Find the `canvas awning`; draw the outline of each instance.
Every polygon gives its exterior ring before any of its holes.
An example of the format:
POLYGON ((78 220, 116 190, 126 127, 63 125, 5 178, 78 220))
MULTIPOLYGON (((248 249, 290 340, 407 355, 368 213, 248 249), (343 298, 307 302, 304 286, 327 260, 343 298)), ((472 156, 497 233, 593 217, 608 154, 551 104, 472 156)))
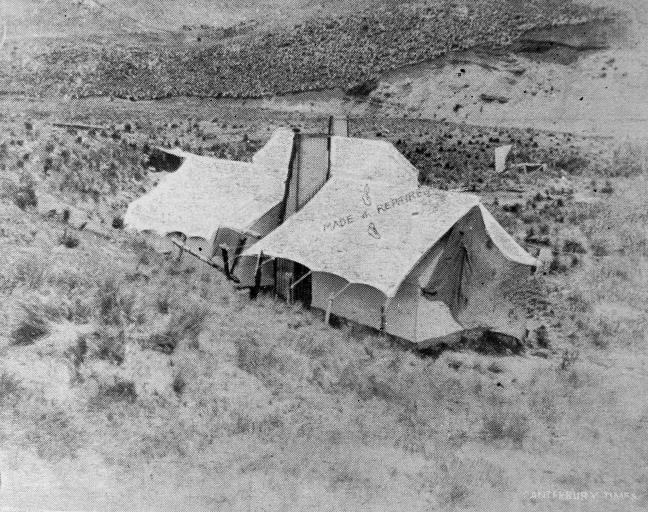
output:
POLYGON ((249 256, 262 252, 267 256, 289 259, 303 264, 314 272, 326 272, 340 276, 349 282, 370 285, 381 291, 388 297, 392 297, 414 266, 454 224, 474 208, 479 208, 492 241, 508 259, 527 265, 534 266, 537 262, 506 233, 474 195, 443 191, 426 187, 413 187, 407 183, 384 181, 372 182, 333 176, 305 207, 287 220, 278 228, 246 251, 249 256))
POLYGON ((155 188, 129 205, 124 221, 128 227, 141 231, 148 230, 164 235, 174 232, 180 232, 189 237, 211 238, 218 227, 226 227, 238 230, 248 229, 269 210, 282 201, 284 193, 284 182, 292 148, 293 131, 288 130, 277 130, 266 145, 253 158, 253 162, 239 162, 195 155, 180 150, 168 150, 168 152, 182 158, 183 162, 178 170, 165 176, 155 188))

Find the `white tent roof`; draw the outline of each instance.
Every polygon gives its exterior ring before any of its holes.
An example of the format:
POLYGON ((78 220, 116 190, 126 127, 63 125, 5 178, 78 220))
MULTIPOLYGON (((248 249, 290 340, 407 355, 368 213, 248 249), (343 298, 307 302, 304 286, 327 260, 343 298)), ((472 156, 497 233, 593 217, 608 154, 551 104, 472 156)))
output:
POLYGON ((285 258, 299 262, 314 271, 327 272, 341 276, 351 283, 361 283, 375 287, 389 297, 394 296, 400 285, 420 258, 460 219, 475 207, 480 209, 487 229, 493 241, 507 258, 528 265, 536 265, 536 260, 529 255, 512 239, 486 210, 475 195, 437 190, 427 187, 413 187, 408 183, 380 181, 369 184, 368 195, 366 191, 367 181, 333 176, 310 202, 271 233, 246 251, 250 255, 262 253, 269 256, 285 258))
POLYGON ((417 187, 419 170, 411 164, 392 144, 386 141, 345 137, 333 136, 331 142, 331 176, 339 178, 347 178, 359 180, 364 180, 368 183, 386 181, 406 184, 411 187, 417 187))
POLYGON ((181 232, 189 237, 197 236, 209 239, 219 226, 241 230, 246 229, 273 207, 282 201, 284 193, 284 182, 292 149, 293 132, 289 130, 277 130, 269 141, 253 158, 252 163, 233 161, 195 155, 181 151, 167 151, 184 159, 178 170, 165 176, 154 189, 129 205, 125 218, 126 225, 132 229, 154 231, 163 235, 173 232, 181 232))

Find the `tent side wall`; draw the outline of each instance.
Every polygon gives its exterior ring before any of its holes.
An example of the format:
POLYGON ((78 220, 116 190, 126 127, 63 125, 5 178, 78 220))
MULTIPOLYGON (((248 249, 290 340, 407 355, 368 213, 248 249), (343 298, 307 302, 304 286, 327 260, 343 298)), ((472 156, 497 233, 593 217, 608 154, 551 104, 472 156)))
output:
POLYGON ((382 308, 386 300, 385 295, 380 291, 370 286, 362 284, 350 284, 342 277, 325 272, 312 272, 312 306, 326 311, 329 305, 329 298, 334 297, 330 312, 336 315, 376 329, 381 329, 382 308))
MULTIPOLYGON (((258 233, 262 238, 279 226, 281 217, 283 210, 283 206, 280 202, 254 223, 250 226, 251 231, 258 233)), ((251 287, 255 285, 255 278, 257 258, 253 256, 241 256, 238 260, 234 269, 234 276, 238 279, 241 286, 247 286, 251 287)), ((274 275, 273 264, 269 263, 261 266, 261 286, 265 287, 273 285, 275 280, 274 275)), ((245 248, 254 244, 258 240, 254 237, 249 237, 246 241, 245 248)), ((247 236, 242 234, 239 236, 247 236)))

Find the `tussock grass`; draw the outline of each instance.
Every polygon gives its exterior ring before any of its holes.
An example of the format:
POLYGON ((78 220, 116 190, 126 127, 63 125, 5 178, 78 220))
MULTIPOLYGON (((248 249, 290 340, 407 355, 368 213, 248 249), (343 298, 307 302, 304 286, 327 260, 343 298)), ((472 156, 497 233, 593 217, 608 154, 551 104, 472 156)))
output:
POLYGON ((125 355, 125 347, 127 340, 126 335, 123 329, 118 327, 111 327, 106 326, 94 332, 85 339, 88 348, 88 352, 90 356, 118 365, 123 363, 125 355))
POLYGON ((12 374, 4 370, 0 375, 0 407, 10 406, 14 406, 26 390, 23 386, 22 381, 12 374))
POLYGON ((70 414, 62 409, 50 406, 40 408, 40 413, 34 415, 33 422, 27 434, 27 440, 35 446, 38 454, 41 458, 54 462, 66 458, 74 458, 85 443, 86 435, 84 431, 70 414))
POLYGON ((172 388, 174 392, 177 396, 181 396, 183 393, 187 384, 186 380, 181 372, 177 372, 174 377, 172 384, 172 388))
MULTIPOLYGON (((4 399, 3 420, 15 433, 29 425, 29 439, 48 460, 75 455, 84 442, 83 421, 96 422, 91 446, 123 466, 173 457, 190 467, 198 458, 232 453, 231 475, 261 476, 309 485, 314 481, 332 497, 352 493, 392 493, 392 486, 407 496, 437 500, 441 509, 469 507, 505 484, 514 486, 537 464, 536 441, 554 458, 564 451, 595 454, 602 481, 623 477, 607 467, 604 452, 621 449, 587 432, 619 431, 638 454, 623 461, 633 468, 641 468, 640 420, 622 416, 606 420, 598 413, 614 410, 611 378, 604 386, 583 370, 592 356, 602 359, 633 339, 643 339, 642 322, 637 313, 646 298, 643 201, 619 204, 633 215, 613 214, 604 203, 572 209, 568 194, 551 199, 540 189, 534 208, 523 200, 516 211, 504 212, 515 230, 533 229, 534 238, 550 238, 551 248, 582 257, 583 265, 545 276, 538 275, 515 292, 512 300, 546 328, 547 341, 536 331, 536 345, 552 345, 546 359, 526 357, 486 358, 465 347, 460 353, 437 353, 434 358, 419 357, 361 327, 326 327, 315 313, 262 296, 253 304, 216 274, 208 276, 156 253, 143 241, 126 233, 112 232, 121 243, 117 249, 100 240, 81 251, 62 251, 67 261, 60 262, 53 257, 20 260, 9 272, 13 293, 2 297, 12 303, 25 291, 41 299, 40 317, 46 324, 67 321, 86 334, 71 339, 61 358, 53 357, 51 363, 74 367, 77 378, 71 380, 72 392, 92 396, 79 407, 72 400, 62 408, 58 397, 38 402, 31 382, 0 374, 0 404, 4 399), (129 355, 139 339, 146 348, 154 345, 166 355, 148 353, 155 376, 130 375, 129 355), (492 466, 475 467, 471 461, 453 462, 445 470, 437 468, 450 452, 464 447, 463 453, 487 453, 492 466), (578 219, 580 232, 564 232, 557 226, 559 217, 578 219), (523 461, 515 475, 502 472, 510 460, 512 446, 523 461), (545 366, 530 381, 526 380, 536 359, 545 366), (593 349, 593 331, 600 331, 601 347, 593 349), (617 305, 628 310, 626 317, 616 317, 617 305), (612 229, 595 219, 610 216, 612 229), (101 258, 110 259, 113 269, 95 262, 101 258), (336 450, 354 454, 347 462, 336 450), (585 356, 572 358, 575 349, 585 356)), ((614 198, 627 196, 627 188, 614 180, 614 198)), ((108 221, 120 210, 110 205, 108 221)), ((135 191, 132 183, 118 185, 135 191)), ((600 190, 597 199, 609 201, 600 190)))
POLYGON ((172 354, 180 342, 185 341, 189 348, 198 349, 198 337, 202 330, 206 319, 210 313, 209 309, 203 306, 196 304, 180 311, 174 312, 169 320, 166 329, 162 332, 151 335, 144 345, 168 354, 172 354))
POLYGON ((125 226, 123 218, 119 216, 115 217, 114 217, 111 224, 114 229, 123 229, 125 226))
POLYGON ((471 493, 468 486, 460 482, 453 482, 439 492, 439 500, 446 506, 454 507, 463 504, 469 497, 471 493))
POLYGON ((135 321, 136 317, 136 295, 132 292, 126 292, 117 278, 113 276, 109 276, 99 282, 96 293, 96 298, 99 317, 106 325, 122 325, 129 321, 135 321))
POLYGON ((22 210, 26 210, 30 208, 34 208, 38 205, 38 201, 35 188, 33 182, 29 182, 18 185, 12 185, 8 186, 2 195, 8 196, 15 205, 22 210))
POLYGON ((72 298, 62 295, 56 294, 43 302, 43 308, 47 318, 53 321, 65 320, 69 322, 73 322, 83 324, 88 323, 92 317, 94 313, 91 303, 83 298, 78 296, 72 298))
POLYGON ((98 400, 111 401, 134 403, 137 398, 137 394, 134 381, 120 379, 116 379, 114 383, 108 385, 102 384, 99 388, 96 399, 98 400))
POLYGON ((524 411, 519 408, 521 404, 508 400, 497 394, 494 393, 486 396, 486 402, 483 406, 482 415, 483 426, 482 433, 485 439, 490 440, 510 440, 517 444, 521 444, 524 440, 529 432, 530 428, 529 417, 524 411))
POLYGON ((28 345, 32 344, 39 339, 47 336, 50 332, 50 328, 41 304, 36 302, 30 302, 21 304, 21 317, 16 326, 10 333, 10 338, 13 345, 28 345))
POLYGON ((35 290, 42 287, 47 277, 47 268, 43 259, 33 256, 20 258, 14 265, 10 272, 11 276, 10 280, 13 285, 21 284, 26 286, 30 289, 35 290))
POLYGON ((169 287, 162 287, 155 296, 155 305, 158 312, 165 315, 169 313, 171 306, 175 303, 175 299, 173 290, 169 287))
POLYGON ((71 249, 75 248, 79 246, 80 242, 79 238, 75 236, 66 230, 65 230, 59 238, 59 244, 67 248, 71 249))

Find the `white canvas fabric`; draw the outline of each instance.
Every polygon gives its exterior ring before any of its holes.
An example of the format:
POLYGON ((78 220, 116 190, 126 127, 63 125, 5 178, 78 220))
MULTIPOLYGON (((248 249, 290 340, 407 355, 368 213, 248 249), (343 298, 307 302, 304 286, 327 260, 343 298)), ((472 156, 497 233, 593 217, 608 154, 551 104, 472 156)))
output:
POLYGON ((500 332, 519 334, 504 291, 508 282, 519 282, 537 262, 509 236, 474 195, 436 190, 428 187, 412 187, 407 182, 352 179, 349 174, 331 178, 307 205, 263 239, 246 250, 244 254, 283 258, 301 263, 312 271, 312 305, 338 315, 417 343, 443 338, 469 327, 493 328, 500 332), (444 293, 437 300, 422 293, 435 275, 445 276, 444 293))
POLYGON ((512 145, 504 145, 506 146, 497 147, 495 150, 495 172, 499 173, 504 171, 506 166, 506 161, 509 154, 512 148, 512 145))
POLYGON ((126 227, 142 231, 152 231, 162 235, 178 231, 188 237, 200 237, 210 241, 218 227, 223 227, 241 230, 250 228, 270 210, 283 200, 284 181, 292 147, 293 132, 289 130, 278 130, 265 147, 254 156, 252 163, 226 160, 200 156, 176 150, 168 150, 169 153, 182 157, 183 161, 178 170, 165 176, 155 188, 129 205, 125 218, 126 227))
MULTIPOLYGON (((436 190, 428 187, 409 188, 408 184, 383 182, 368 183, 362 181, 333 177, 303 209, 288 219, 278 228, 248 250, 246 254, 257 254, 262 251, 268 256, 279 257, 299 262, 314 271, 327 272, 338 275, 350 282, 373 286, 388 296, 393 296, 401 283, 420 259, 453 225, 473 208, 479 206, 479 199, 474 195, 436 190)), ((530 265, 536 262, 521 248, 515 250, 515 244, 492 228, 496 235, 495 244, 503 243, 506 256, 530 265)))
POLYGON ((418 186, 418 170, 390 143, 385 141, 334 136, 331 139, 331 177, 359 180, 369 183, 380 182, 398 183, 413 189, 418 186))

